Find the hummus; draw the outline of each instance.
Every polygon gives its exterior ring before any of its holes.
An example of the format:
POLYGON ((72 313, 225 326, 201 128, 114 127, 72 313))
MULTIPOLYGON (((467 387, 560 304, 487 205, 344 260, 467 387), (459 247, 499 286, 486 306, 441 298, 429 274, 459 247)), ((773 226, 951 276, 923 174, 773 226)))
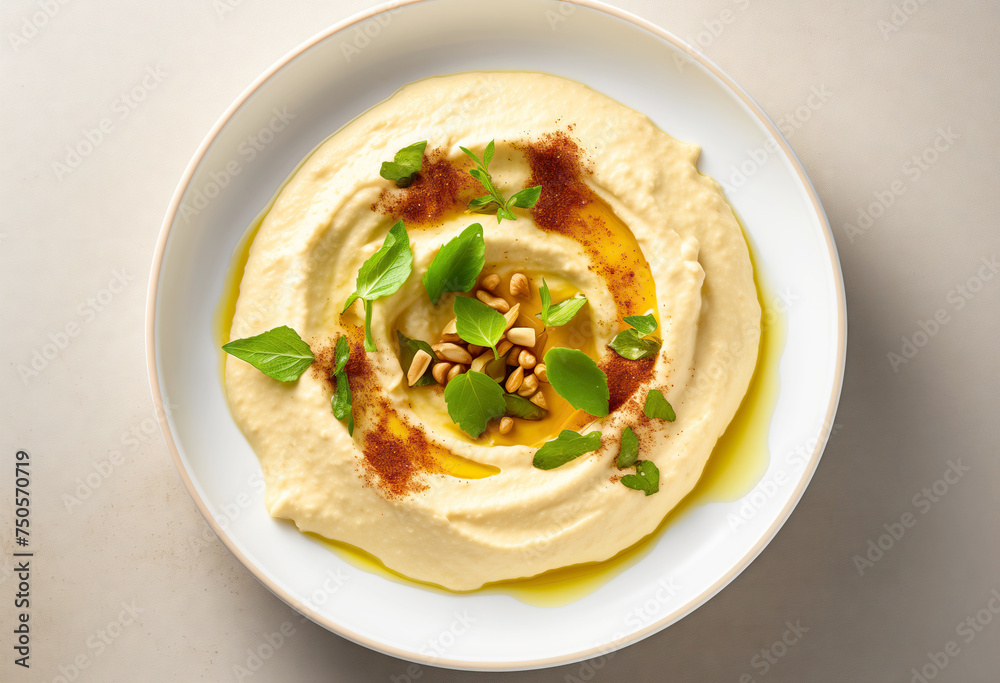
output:
POLYGON ((237 358, 226 359, 225 387, 233 415, 261 461, 267 485, 266 502, 270 515, 293 520, 300 530, 357 546, 406 576, 456 590, 473 590, 488 582, 532 576, 557 567, 608 559, 649 534, 695 485, 715 445, 740 405, 755 368, 761 317, 747 243, 718 183, 696 170, 699 147, 670 138, 643 115, 576 82, 535 72, 472 72, 432 78, 408 85, 337 132, 307 159, 280 193, 253 239, 229 336, 236 340, 287 324, 309 343, 319 359, 296 383, 278 383, 237 358), (582 349, 596 359, 609 378, 611 413, 599 419, 572 410, 546 387, 551 416, 503 436, 492 428, 475 441, 451 423, 440 386, 410 387, 400 363, 396 332, 433 343, 451 316, 452 293, 433 307, 420 279, 441 246, 475 221, 483 224, 487 272, 500 274, 505 285, 516 271, 531 276, 534 301, 543 275, 557 301, 581 291, 590 302, 570 326, 550 329, 548 344, 582 349), (404 220, 413 252, 413 273, 395 294, 373 302, 372 331, 378 352, 363 352, 361 303, 341 313, 362 263, 378 249, 395 221, 404 220), (504 196, 525 187, 542 184, 542 198, 532 210, 517 209, 515 222, 467 211, 468 200, 483 193, 468 173, 471 163, 458 147, 481 151, 494 138, 497 151, 489 170, 504 196), (615 334, 626 327, 622 317, 654 312, 664 344, 655 359, 629 362, 606 347, 615 334), (533 452, 563 428, 602 432, 601 448, 550 471, 532 467, 533 452), (640 456, 659 468, 659 491, 652 496, 623 486, 615 463, 623 430, 628 425, 639 438, 640 456), (332 342, 345 333, 351 341, 350 378, 356 424, 353 437, 331 411, 332 342), (413 185, 402 190, 379 176, 380 164, 414 141, 428 140, 424 166, 413 185), (661 390, 676 412, 676 422, 646 418, 642 407, 649 389, 661 390))

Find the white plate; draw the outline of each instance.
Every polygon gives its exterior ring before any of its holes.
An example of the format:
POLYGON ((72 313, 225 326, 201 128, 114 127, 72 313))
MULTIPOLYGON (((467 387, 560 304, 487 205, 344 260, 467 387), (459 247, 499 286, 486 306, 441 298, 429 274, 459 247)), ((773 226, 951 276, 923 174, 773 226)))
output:
POLYGON ((487 670, 541 667, 583 659, 638 640, 668 626, 715 594, 749 564, 787 519, 816 468, 839 400, 846 341, 843 284, 830 230, 816 195, 790 148, 757 105, 720 70, 671 35, 625 12, 592 2, 427 0, 357 15, 300 46, 252 84, 219 120, 195 155, 179 185, 162 227, 150 282, 147 315, 147 354, 154 401, 169 408, 162 417, 165 439, 187 487, 218 536, 265 586, 312 620, 353 641, 399 657, 440 666, 487 670), (700 169, 723 183, 756 248, 757 265, 776 290, 795 298, 787 310, 787 343, 780 362, 781 387, 769 435, 771 462, 759 485, 740 501, 702 505, 669 526, 647 556, 586 597, 563 607, 535 607, 498 594, 448 594, 388 580, 357 569, 265 512, 259 463, 230 417, 219 379, 211 321, 230 259, 241 235, 297 163, 333 131, 404 84, 428 76, 472 69, 544 71, 578 80, 647 115, 672 136, 703 146, 700 169), (733 528, 734 514, 746 522, 733 528))

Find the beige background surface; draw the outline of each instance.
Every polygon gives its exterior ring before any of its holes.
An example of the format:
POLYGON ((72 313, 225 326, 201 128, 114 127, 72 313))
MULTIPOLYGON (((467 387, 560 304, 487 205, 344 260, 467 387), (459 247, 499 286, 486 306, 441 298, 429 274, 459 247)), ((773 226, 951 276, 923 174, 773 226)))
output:
POLYGON ((871 3, 617 0, 618 4, 691 42, 736 79, 781 126, 814 182, 833 226, 843 264, 849 308, 848 367, 835 435, 798 510, 762 555, 728 588, 678 624, 609 658, 540 672, 481 675, 416 667, 351 644, 301 619, 249 576, 208 529, 179 480, 158 431, 147 386, 143 338, 145 294, 153 248, 165 209, 184 167, 217 117, 256 76, 301 41, 370 4, 364 0, 188 0, 181 2, 10 0, 0 5, 0 97, 3 103, 0 233, 0 378, 0 681, 454 681, 505 678, 512 681, 908 681, 922 666, 939 681, 996 681, 1000 667, 1000 615, 990 612, 991 591, 1000 591, 1000 464, 997 460, 1000 305, 997 169, 1000 7, 990 2, 871 3), (16 450, 30 451, 32 480, 31 670, 14 666, 13 491, 16 450), (92 152, 66 173, 53 166, 104 117, 113 121, 92 152), (867 567, 857 560, 907 513, 915 522, 867 567), (248 678, 236 675, 255 649, 282 641, 248 678), (37 376, 23 371, 49 343, 63 347, 36 362, 37 376), (133 108, 119 98, 137 85, 144 93, 133 108), (912 356, 894 367, 888 353, 912 356), (878 216, 858 226, 859 210, 878 216))

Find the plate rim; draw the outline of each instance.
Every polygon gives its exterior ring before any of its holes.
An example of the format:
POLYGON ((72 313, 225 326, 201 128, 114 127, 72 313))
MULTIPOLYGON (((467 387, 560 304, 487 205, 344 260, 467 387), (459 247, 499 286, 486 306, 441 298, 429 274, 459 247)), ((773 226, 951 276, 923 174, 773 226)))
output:
POLYGON ((585 7, 627 22, 669 43, 706 69, 738 97, 751 114, 765 127, 786 157, 815 211, 831 262, 837 317, 835 380, 820 433, 798 484, 772 524, 749 550, 719 579, 685 604, 626 637, 570 653, 527 660, 481 662, 426 655, 376 641, 332 621, 291 597, 242 552, 215 519, 183 463, 169 423, 159 380, 156 350, 156 303, 166 246, 184 194, 209 149, 224 127, 265 82, 303 53, 335 34, 379 14, 401 7, 435 0, 392 0, 365 9, 329 26, 294 47, 258 76, 227 108, 205 136, 183 172, 168 206, 155 246, 147 290, 145 320, 145 339, 147 372, 157 420, 171 458, 188 492, 211 529, 238 561, 270 592, 311 621, 340 636, 373 650, 404 660, 437 667, 475 671, 506 671, 545 668, 572 663, 607 654, 640 641, 679 621, 716 595, 748 567, 772 540, 791 515, 815 474, 821 457, 829 440, 842 391, 845 371, 847 327, 845 286, 839 256, 828 219, 813 185, 797 156, 772 120, 749 94, 725 72, 704 55, 669 31, 624 9, 596 0, 558 0, 564 3, 585 7))

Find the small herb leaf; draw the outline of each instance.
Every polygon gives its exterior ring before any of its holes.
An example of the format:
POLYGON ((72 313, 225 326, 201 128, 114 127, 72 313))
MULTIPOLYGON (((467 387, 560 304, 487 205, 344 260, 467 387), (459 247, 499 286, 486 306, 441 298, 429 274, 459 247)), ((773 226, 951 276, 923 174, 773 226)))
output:
POLYGON ((562 347, 556 347, 548 351, 544 357, 548 380, 553 389, 575 408, 583 410, 597 418, 609 415, 609 390, 606 375, 588 355, 581 351, 562 347))
POLYGON ((331 406, 335 417, 339 420, 347 419, 347 426, 349 435, 353 436, 354 426, 354 420, 352 408, 352 397, 346 372, 340 371, 335 374, 336 390, 331 400, 331 406))
POLYGON ((662 419, 668 421, 672 421, 676 420, 676 415, 672 407, 663 395, 661 391, 651 388, 648 392, 644 407, 644 413, 648 418, 655 419, 662 419))
POLYGON ((502 314, 478 300, 470 297, 456 297, 452 307, 457 319, 457 334, 468 343, 492 348, 495 357, 499 357, 496 346, 506 327, 506 320, 502 314))
POLYGON ((460 146, 461 151, 473 160, 476 166, 469 171, 470 175, 478 181, 488 193, 469 202, 470 210, 480 213, 495 213, 499 224, 503 219, 514 220, 518 219, 510 209, 511 206, 522 208, 532 208, 538 201, 542 187, 538 186, 522 189, 506 200, 495 185, 487 168, 493 159, 495 151, 495 140, 491 140, 486 146, 482 159, 466 147, 460 146))
POLYGON ((556 327, 564 325, 571 321, 587 302, 586 297, 580 296, 565 300, 555 305, 551 305, 551 294, 543 277, 543 285, 539 288, 542 306, 541 312, 537 315, 546 327, 556 327))
POLYGON ((397 187, 403 188, 409 186, 413 181, 417 173, 422 169, 423 156, 427 143, 426 139, 403 148, 396 153, 392 162, 383 162, 379 173, 385 179, 394 181, 397 187))
POLYGON ((424 274, 422 281, 432 303, 436 305, 444 292, 467 292, 472 289, 485 263, 485 244, 482 227, 478 222, 466 228, 462 233, 445 244, 439 251, 424 274))
MULTIPOLYGON (((423 350, 429 354, 432 359, 436 359, 436 355, 429 344, 421 340, 411 339, 404 335, 401 331, 397 330, 397 337, 400 351, 399 356, 400 366, 405 377, 408 372, 414 357, 419 350, 423 350)), ((424 386, 436 383, 431 371, 431 365, 424 373, 414 384, 415 387, 424 386)))
POLYGON ((654 314, 649 314, 641 316, 625 316, 624 321, 636 329, 640 335, 645 336, 652 334, 657 329, 657 323, 654 314))
POLYGON ((349 435, 353 435, 354 425, 354 419, 352 409, 352 398, 346 368, 350 355, 350 345, 346 335, 342 335, 337 340, 334 353, 335 367, 331 374, 336 383, 335 391, 331 401, 331 407, 335 417, 339 420, 347 419, 347 426, 349 435))
POLYGON ((506 204, 528 209, 533 208, 538 201, 540 197, 542 186, 538 185, 520 190, 510 197, 506 204))
POLYGON ((412 270, 413 257, 408 237, 403 221, 398 221, 389 231, 380 249, 363 263, 358 273, 355 292, 350 295, 345 304, 344 311, 357 299, 361 298, 365 305, 365 350, 371 352, 377 351, 371 333, 371 302, 375 299, 393 294, 408 278, 412 270))
POLYGON ((445 389, 444 396, 451 419, 473 438, 478 438, 486 428, 488 421, 504 416, 506 409, 503 390, 497 382, 480 372, 470 371, 458 375, 449 381, 445 389))
POLYGON ((547 327, 555 327, 562 326, 571 321, 587 302, 586 297, 580 296, 565 300, 550 307, 548 318, 545 323, 547 327))
POLYGON ((492 196, 486 195, 469 201, 469 209, 478 213, 494 213, 497 209, 495 205, 496 203, 492 196))
POLYGON ((548 413, 547 410, 538 406, 527 399, 517 394, 508 393, 504 393, 504 399, 506 403, 506 415, 532 421, 542 420, 548 413))
POLYGON ((662 346, 662 342, 655 337, 645 338, 640 338, 636 329, 630 328, 618 333, 607 345, 620 356, 629 360, 638 360, 652 358, 658 354, 662 346))
POLYGON ((296 381, 314 361, 315 357, 307 343, 302 340, 296 332, 287 326, 280 326, 255 336, 231 341, 222 347, 227 353, 249 363, 266 375, 282 382, 296 381))
POLYGON ((631 427, 625 427, 622 433, 620 449, 617 461, 617 468, 622 469, 632 466, 638 459, 638 439, 631 427))
POLYGON ((636 468, 637 474, 633 475, 631 474, 623 476, 620 481, 625 486, 632 489, 642 491, 648 496, 658 492, 659 488, 659 471, 655 464, 649 460, 644 460, 639 462, 636 468))
POLYGON ((585 435, 569 430, 563 430, 556 439, 547 442, 536 451, 532 463, 535 468, 546 470, 554 469, 569 462, 586 453, 597 450, 601 444, 601 431, 592 431, 585 435))
POLYGON ((350 350, 349 342, 346 335, 342 335, 338 339, 335 346, 335 368, 332 374, 336 375, 344 370, 349 360, 350 350))

